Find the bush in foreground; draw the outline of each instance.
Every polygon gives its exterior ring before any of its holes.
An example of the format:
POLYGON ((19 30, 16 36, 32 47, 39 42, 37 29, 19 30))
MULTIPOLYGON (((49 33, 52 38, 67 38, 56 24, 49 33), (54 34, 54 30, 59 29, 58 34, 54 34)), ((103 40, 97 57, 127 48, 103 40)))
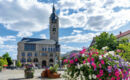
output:
POLYGON ((77 54, 71 54, 68 58, 63 61, 66 65, 67 66, 67 70, 63 76, 65 78, 68 80, 123 80, 121 79, 126 80, 128 80, 130 68, 130 64, 129 64, 122 59, 119 55, 115 55, 113 51, 107 52, 102 51, 104 52, 99 51, 101 52, 99 52, 95 49, 93 49, 88 52, 87 53, 86 49, 84 49, 77 54))

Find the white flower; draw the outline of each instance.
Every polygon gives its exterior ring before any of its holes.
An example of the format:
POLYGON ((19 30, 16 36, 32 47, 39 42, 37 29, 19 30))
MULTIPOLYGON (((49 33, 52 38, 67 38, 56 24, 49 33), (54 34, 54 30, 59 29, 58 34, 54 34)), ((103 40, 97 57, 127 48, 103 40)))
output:
POLYGON ((96 79, 96 75, 94 74, 92 74, 93 79, 96 79))
POLYGON ((102 56, 100 54, 99 59, 102 59, 102 56))
POLYGON ((114 51, 109 51, 109 55, 110 53, 113 57, 114 55, 114 51))
POLYGON ((90 66, 90 63, 87 63, 88 66, 90 66))
POLYGON ((109 48, 106 46, 101 48, 103 49, 101 50, 107 50, 109 48))
POLYGON ((92 77, 93 76, 89 75, 89 79, 92 79, 92 77))
POLYGON ((82 54, 82 57, 86 56, 84 55, 86 54, 82 54))

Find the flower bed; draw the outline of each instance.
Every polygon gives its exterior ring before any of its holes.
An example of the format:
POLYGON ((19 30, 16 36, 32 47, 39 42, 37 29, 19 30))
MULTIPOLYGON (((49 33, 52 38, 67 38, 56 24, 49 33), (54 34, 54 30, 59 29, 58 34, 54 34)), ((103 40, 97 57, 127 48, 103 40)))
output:
POLYGON ((77 54, 72 54, 67 58, 63 60, 65 61, 63 61, 66 65, 67 66, 67 70, 63 76, 65 78, 68 80, 123 80, 121 79, 126 80, 128 80, 130 68, 130 64, 129 64, 125 62, 124 61, 119 55, 115 55, 113 51, 108 52, 104 51, 99 51, 95 49, 93 49, 88 52, 87 53, 86 49, 84 49, 77 54))

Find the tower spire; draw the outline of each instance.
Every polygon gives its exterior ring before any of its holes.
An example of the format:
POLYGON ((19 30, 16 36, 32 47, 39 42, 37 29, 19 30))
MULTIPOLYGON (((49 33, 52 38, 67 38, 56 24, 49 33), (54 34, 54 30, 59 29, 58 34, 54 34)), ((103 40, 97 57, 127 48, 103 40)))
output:
POLYGON ((53 1, 53 8, 52 12, 55 13, 55 9, 54 0, 53 1))

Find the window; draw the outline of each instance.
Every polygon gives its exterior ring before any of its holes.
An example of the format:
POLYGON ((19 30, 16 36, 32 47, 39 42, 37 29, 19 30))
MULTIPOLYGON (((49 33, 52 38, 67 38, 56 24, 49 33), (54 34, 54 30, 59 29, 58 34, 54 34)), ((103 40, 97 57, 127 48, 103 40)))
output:
POLYGON ((41 56, 47 56, 47 54, 46 53, 42 53, 41 56))
POLYGON ((37 55, 39 54, 35 53, 35 57, 39 56, 37 55))
POLYGON ((50 54, 50 57, 53 57, 53 54, 50 54))
POLYGON ((54 27, 52 31, 56 31, 56 27, 55 29, 54 27))
POLYGON ((34 44, 24 44, 24 50, 27 51, 35 51, 36 49, 36 45, 34 44))
POLYGON ((24 51, 21 55, 24 57, 25 55, 24 51))
POLYGON ((38 59, 36 58, 34 58, 34 62, 38 62, 38 59))
POLYGON ((53 62, 53 59, 50 59, 49 62, 53 62))
POLYGON ((51 48, 48 48, 48 52, 51 52, 51 48))
POLYGON ((42 48, 42 51, 47 51, 47 48, 42 48))
POLYGON ((27 62, 32 62, 31 58, 29 58, 28 57, 27 62))
POLYGON ((32 55, 31 51, 30 53, 29 51, 28 56, 31 57, 32 55))
POLYGON ((22 57, 21 62, 26 62, 26 60, 27 59, 23 58, 22 57))

